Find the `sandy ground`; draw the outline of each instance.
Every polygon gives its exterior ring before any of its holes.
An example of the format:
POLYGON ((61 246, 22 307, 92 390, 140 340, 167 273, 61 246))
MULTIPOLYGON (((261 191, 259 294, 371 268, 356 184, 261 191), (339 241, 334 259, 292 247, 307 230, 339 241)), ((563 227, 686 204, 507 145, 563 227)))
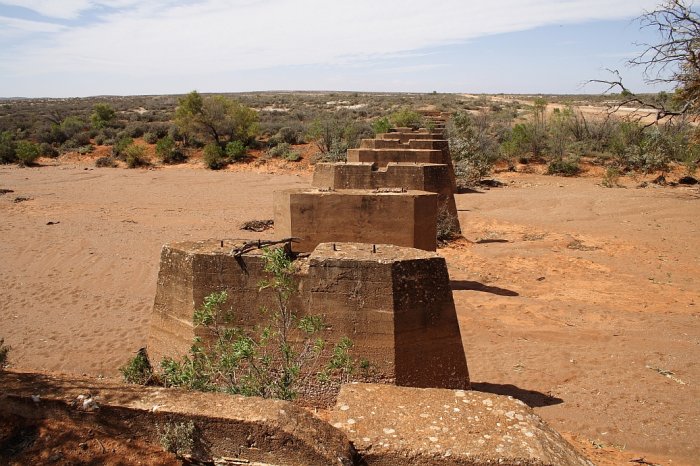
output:
POLYGON ((499 175, 510 187, 457 196, 464 235, 475 243, 440 251, 447 257, 471 374, 476 389, 499 391, 526 398, 556 429, 577 433, 593 446, 652 452, 658 460, 682 459, 692 464, 700 462, 700 389, 700 325, 700 240, 700 191, 696 188, 603 189, 594 178, 499 175))
MULTIPOLYGON (((633 188, 602 188, 594 178, 564 178, 506 173, 498 176, 508 187, 456 196, 466 239, 440 251, 448 260, 471 376, 476 389, 513 395, 523 400, 593 458, 605 464, 625 464, 638 457, 661 464, 695 464, 700 459, 700 368, 700 247, 700 191, 696 188, 633 188)), ((119 366, 146 342, 161 245, 169 241, 212 238, 271 238, 275 233, 254 234, 237 229, 243 220, 272 218, 272 191, 309 185, 310 173, 265 173, 265 167, 245 172, 215 172, 178 166, 153 170, 98 169, 77 164, 34 168, 0 167, 0 187, 15 191, 0 196, 0 335, 12 346, 11 361, 14 367, 113 376, 119 366)))

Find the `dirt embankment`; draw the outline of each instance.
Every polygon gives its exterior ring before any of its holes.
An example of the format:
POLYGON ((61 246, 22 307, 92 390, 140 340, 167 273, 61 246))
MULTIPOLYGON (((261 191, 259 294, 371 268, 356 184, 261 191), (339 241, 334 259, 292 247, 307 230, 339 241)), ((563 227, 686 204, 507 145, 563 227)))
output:
MULTIPOLYGON (((700 455, 696 431, 700 421, 700 368, 700 310, 700 251, 697 246, 700 217, 700 194, 697 188, 647 188, 605 189, 596 178, 561 178, 521 174, 502 174, 508 187, 456 196, 465 240, 440 251, 447 258, 472 380, 476 389, 513 395, 531 404, 546 420, 594 453, 613 451, 624 463, 641 455, 660 464, 692 464, 700 455)), ((0 323, 0 333, 13 348, 10 358, 15 367, 114 376, 119 366, 146 342, 161 245, 170 241, 211 238, 272 238, 274 230, 258 234, 238 230, 241 221, 271 218, 273 190, 309 186, 309 173, 273 174, 259 171, 215 172, 179 166, 153 170, 96 169, 65 164, 53 167, 32 168, 0 167, 0 187, 15 191, 0 196, 0 323)))

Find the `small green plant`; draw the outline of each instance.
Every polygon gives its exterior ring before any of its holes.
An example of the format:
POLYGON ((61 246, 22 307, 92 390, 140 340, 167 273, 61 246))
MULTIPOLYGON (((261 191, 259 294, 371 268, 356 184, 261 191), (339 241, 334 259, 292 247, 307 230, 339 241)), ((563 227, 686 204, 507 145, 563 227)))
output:
POLYGON ((143 136, 144 141, 149 144, 156 144, 158 141, 158 136, 156 133, 152 132, 145 132, 143 136))
POLYGON ((601 183, 603 187, 609 188, 620 187, 619 180, 621 173, 618 167, 607 167, 601 183))
POLYGON ((489 174, 499 157, 499 147, 497 139, 493 134, 492 122, 482 113, 475 116, 465 112, 457 112, 453 117, 449 129, 449 141, 450 151, 454 160, 455 175, 459 184, 464 187, 472 186, 478 184, 481 179, 489 174))
POLYGON ((40 144, 40 155, 46 157, 54 158, 58 156, 60 154, 59 153, 51 144, 47 143, 44 143, 40 144))
POLYGON ((183 162, 186 158, 184 153, 178 148, 176 143, 173 138, 169 136, 166 136, 157 141, 155 151, 156 149, 156 154, 161 161, 166 164, 171 164, 183 162))
POLYGON ((40 155, 40 150, 39 145, 28 141, 19 141, 16 145, 16 156, 21 166, 28 166, 33 164, 40 155))
POLYGON ((8 358, 8 354, 10 350, 10 347, 4 344, 4 339, 0 337, 0 370, 1 370, 6 367, 8 358))
POLYGON ((105 103, 99 103, 94 105, 92 114, 91 115, 91 119, 92 127, 96 129, 101 129, 106 127, 112 124, 116 117, 116 113, 114 109, 109 104, 105 103))
POLYGON ((84 146, 82 146, 77 149, 77 152, 81 155, 85 155, 93 152, 94 150, 94 146, 90 144, 84 146))
POLYGON ((693 176, 697 170, 700 163, 700 157, 698 147, 699 146, 693 145, 693 149, 688 151, 681 159, 681 164, 684 166, 686 175, 689 176, 693 176))
POLYGON ((300 144, 304 143, 303 132, 303 127, 299 126, 293 127, 281 127, 278 131, 273 138, 277 143, 284 142, 291 144, 300 144))
POLYGON ((313 119, 308 130, 307 139, 314 142, 322 155, 321 159, 325 161, 335 161, 344 160, 346 156, 345 152, 350 148, 358 147, 362 138, 371 137, 375 134, 368 125, 362 125, 346 117, 335 115, 331 117, 313 119))
POLYGON ((125 156, 125 152, 126 148, 132 145, 134 141, 131 137, 125 136, 120 136, 115 142, 112 146, 112 155, 117 158, 122 158, 125 156))
POLYGON ((205 164, 209 169, 216 170, 223 168, 227 165, 227 161, 221 148, 218 143, 209 143, 204 147, 203 154, 203 159, 205 164))
POLYGON ((117 162, 115 158, 110 156, 104 156, 97 159, 96 158, 95 165, 96 167, 107 168, 115 168, 118 166, 117 162))
POLYGON ((293 150, 291 145, 287 143, 281 143, 276 146, 269 149, 266 154, 270 157, 277 158, 282 158, 289 161, 296 161, 300 160, 301 156, 297 151, 293 150))
POLYGON ((389 132, 392 127, 392 125, 388 117, 382 117, 373 121, 371 125, 372 129, 376 135, 381 133, 385 133, 389 132))
POLYGON ((151 365, 145 348, 141 348, 134 357, 129 360, 126 364, 119 368, 119 370, 126 382, 134 384, 145 385, 149 384, 153 378, 153 370, 151 365))
POLYGON ((389 122, 397 127, 404 127, 419 128, 424 124, 424 120, 422 116, 418 113, 408 108, 403 108, 389 115, 389 122))
POLYGON ((188 354, 177 360, 168 357, 161 362, 162 380, 166 386, 177 386, 206 391, 224 391, 229 393, 292 400, 313 376, 328 383, 348 379, 355 369, 356 361, 350 357, 351 341, 345 337, 334 346, 327 365, 321 370, 317 369, 327 343, 318 335, 326 328, 321 316, 298 316, 289 301, 297 291, 294 263, 283 248, 263 250, 264 270, 270 278, 260 283, 260 290, 270 290, 274 296, 275 308, 263 311, 269 318, 266 323, 251 331, 229 326, 233 319, 234 310, 227 306, 228 294, 224 291, 210 294, 193 314, 193 321, 198 331, 188 354))
POLYGON ((552 175, 558 175, 567 177, 571 176, 575 176, 580 173, 581 170, 577 159, 573 158, 567 159, 556 159, 550 162, 547 169, 547 174, 552 175))
POLYGON ((193 451, 194 445, 195 425, 193 421, 185 422, 168 422, 162 428, 158 425, 158 429, 161 445, 164 450, 173 453, 176 457, 181 458, 187 455, 191 455, 193 451))
POLYGON ((459 234, 459 226, 457 218, 450 212, 445 204, 441 204, 437 213, 436 237, 439 244, 443 244, 456 238, 459 234))
POLYGON ((136 144, 132 144, 127 147, 124 150, 125 161, 128 168, 134 168, 148 165, 148 162, 145 157, 145 147, 136 144))
POLYGON ((16 143, 12 133, 8 131, 3 131, 5 132, 0 133, 0 163, 5 164, 13 163, 17 161, 16 150, 16 143))
POLYGON ((342 383, 348 383, 356 368, 356 362, 350 355, 349 351, 353 346, 353 342, 347 337, 342 337, 332 350, 332 354, 329 361, 324 370, 319 376, 319 379, 328 381, 335 377, 342 383))
POLYGON ((244 158, 246 154, 246 148, 244 144, 240 141, 234 141, 227 143, 225 150, 226 155, 231 161, 235 162, 240 160, 244 158))

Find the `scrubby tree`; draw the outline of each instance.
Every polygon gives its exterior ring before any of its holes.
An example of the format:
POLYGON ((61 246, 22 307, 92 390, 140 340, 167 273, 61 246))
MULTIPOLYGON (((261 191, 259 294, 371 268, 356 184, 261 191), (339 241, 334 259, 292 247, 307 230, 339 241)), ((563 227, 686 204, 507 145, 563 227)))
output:
POLYGON ((180 99, 176 112, 176 123, 183 132, 193 137, 198 137, 216 144, 223 149, 228 141, 240 141, 245 144, 250 143, 258 132, 258 116, 256 112, 236 101, 223 96, 203 96, 196 91, 192 92, 180 99))
POLYGON ((98 103, 93 107, 93 111, 91 115, 91 119, 92 127, 96 129, 102 129, 106 127, 111 126, 114 121, 116 116, 116 112, 109 104, 103 103, 98 103))
POLYGON ((461 185, 467 186, 476 184, 485 176, 489 174, 499 155, 499 148, 498 141, 493 133, 490 120, 483 113, 475 116, 465 112, 458 112, 453 117, 448 129, 450 151, 455 162, 456 175, 461 185))
POLYGON ((86 123, 80 117, 74 116, 69 116, 62 121, 60 125, 60 129, 67 140, 88 129, 86 123))
POLYGON ((16 155, 16 144, 12 133, 8 131, 0 133, 0 163, 5 164, 13 163, 17 160, 16 155))
POLYGON ((186 158, 186 157, 182 150, 178 147, 177 143, 170 136, 166 136, 157 141, 155 150, 157 155, 163 163, 169 164, 183 162, 186 158))
POLYGON ((315 143, 321 154, 319 161, 341 161, 346 159, 348 149, 358 147, 362 139, 373 137, 374 132, 369 125, 359 123, 346 115, 340 115, 334 114, 316 118, 310 125, 307 136, 308 140, 312 141, 315 143))
POLYGON ((39 145, 29 141, 19 141, 16 146, 16 156, 18 160, 21 165, 32 165, 40 155, 40 150, 39 145))

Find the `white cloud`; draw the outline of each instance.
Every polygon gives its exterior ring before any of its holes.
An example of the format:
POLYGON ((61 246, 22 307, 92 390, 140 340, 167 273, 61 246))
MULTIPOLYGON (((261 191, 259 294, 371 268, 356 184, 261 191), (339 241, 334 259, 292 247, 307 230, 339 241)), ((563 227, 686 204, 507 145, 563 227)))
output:
POLYGON ((0 67, 0 74, 26 75, 27 70, 41 69, 59 76, 66 73, 118 74, 135 80, 186 74, 220 74, 229 76, 237 71, 294 65, 350 63, 417 51, 422 49, 461 42, 491 34, 523 30, 545 25, 631 17, 639 15, 644 7, 653 7, 657 0, 513 0, 483 1, 447 0, 431 5, 422 0, 383 1, 361 0, 342 2, 323 0, 205 0, 179 4, 164 0, 136 3, 132 0, 0 0, 4 3, 20 4, 47 16, 72 19, 93 6, 132 7, 101 18, 99 23, 58 31, 49 40, 32 42, 18 47, 11 60, 0 67))
POLYGON ((43 16, 60 19, 75 19, 82 13, 92 8, 100 6, 105 6, 113 8, 121 8, 131 6, 140 2, 137 0, 0 0, 0 4, 23 7, 33 11, 43 16))
POLYGON ((64 26, 50 23, 26 20, 8 17, 4 16, 0 16, 0 37, 4 36, 11 36, 17 34, 40 33, 55 33, 66 29, 64 26))
POLYGON ((24 7, 42 15, 48 17, 66 19, 71 19, 77 17, 79 13, 90 7, 90 0, 1 0, 0 4, 24 7))

